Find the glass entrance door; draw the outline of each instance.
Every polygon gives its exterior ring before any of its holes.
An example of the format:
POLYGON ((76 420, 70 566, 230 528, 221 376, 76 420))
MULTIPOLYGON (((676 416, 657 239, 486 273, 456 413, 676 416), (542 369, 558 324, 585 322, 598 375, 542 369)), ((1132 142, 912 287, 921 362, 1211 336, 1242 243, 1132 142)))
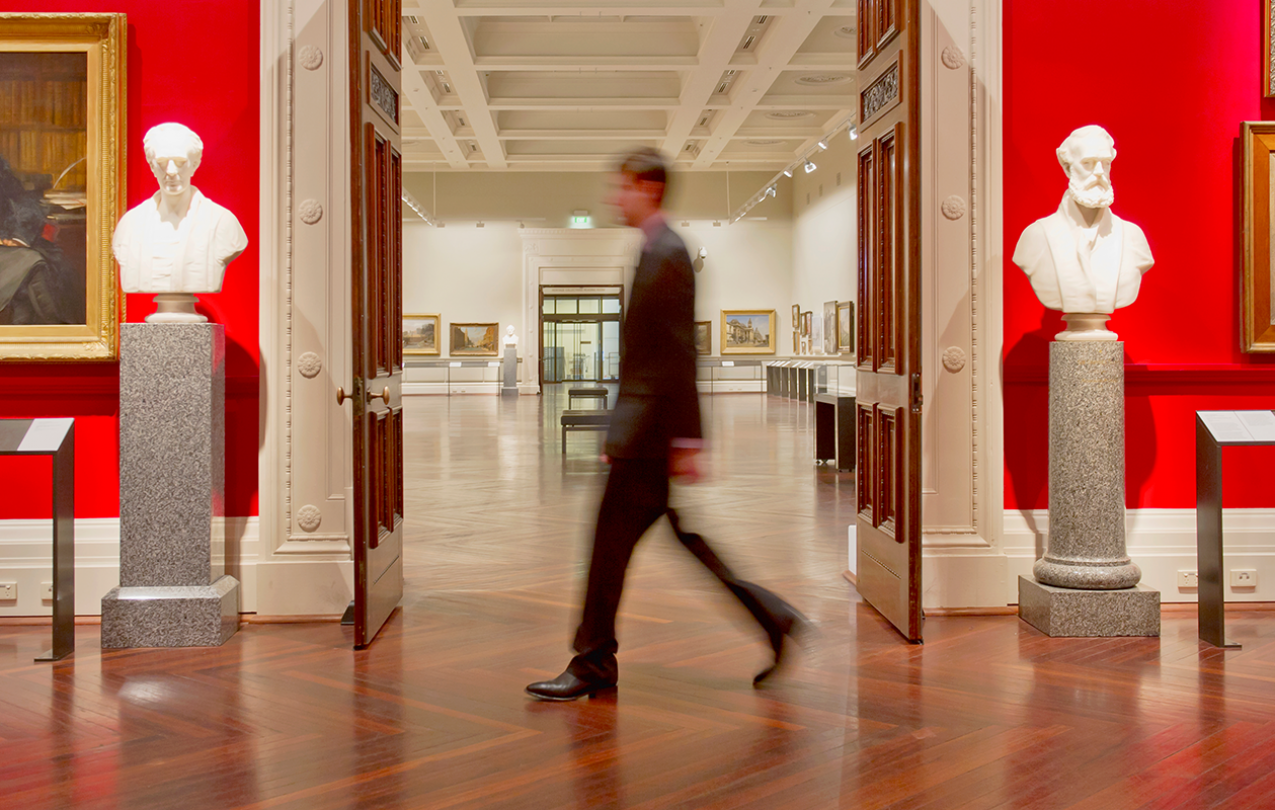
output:
POLYGON ((542 382, 546 384, 568 382, 585 382, 604 383, 617 381, 619 372, 620 296, 618 290, 614 293, 574 295, 560 294, 543 294, 542 315, 542 382))

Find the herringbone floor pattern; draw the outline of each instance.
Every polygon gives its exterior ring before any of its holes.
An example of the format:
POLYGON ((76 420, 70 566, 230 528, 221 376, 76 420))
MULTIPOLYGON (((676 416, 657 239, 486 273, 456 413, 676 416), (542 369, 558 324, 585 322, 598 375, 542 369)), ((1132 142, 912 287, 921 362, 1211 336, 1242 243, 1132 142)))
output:
POLYGON ((791 597, 820 631, 771 689, 753 690, 749 677, 765 658, 752 629, 661 525, 639 550, 622 609, 621 686, 615 695, 571 704, 540 704, 524 698, 521 687, 564 666, 590 526, 602 478, 597 434, 573 433, 561 458, 553 395, 508 402, 486 397, 409 398, 407 592, 404 605, 369 651, 353 652, 348 632, 333 624, 247 626, 221 649, 100 651, 97 627, 81 627, 75 659, 50 666, 30 663, 47 644, 47 628, 0 628, 0 808, 519 808, 813 808, 1262 808, 1275 806, 1275 618, 1265 613, 1233 614, 1229 630, 1245 649, 1223 653, 1196 642, 1193 613, 1169 613, 1162 639, 1049 640, 1012 617, 930 619, 923 647, 904 644, 845 584, 845 527, 852 518, 851 479, 812 467, 809 407, 758 395, 719 396, 706 403, 712 441, 712 480, 677 493, 688 524, 710 536, 739 571, 791 597))

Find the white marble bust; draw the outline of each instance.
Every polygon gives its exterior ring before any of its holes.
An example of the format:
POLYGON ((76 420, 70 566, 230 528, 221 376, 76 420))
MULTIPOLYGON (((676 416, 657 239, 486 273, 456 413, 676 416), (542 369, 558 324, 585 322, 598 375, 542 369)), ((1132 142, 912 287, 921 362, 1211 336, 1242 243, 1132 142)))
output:
POLYGON ((519 339, 516 334, 515 326, 511 324, 507 328, 506 333, 503 339, 503 345, 507 347, 512 347, 516 348, 518 345, 519 339))
POLYGON ((113 235, 113 252, 121 270, 121 285, 125 292, 155 292, 160 311, 147 321, 205 321, 194 312, 194 292, 220 292, 226 267, 247 248, 248 238, 233 213, 208 199, 190 181, 201 161, 203 145, 197 134, 181 124, 167 123, 152 127, 144 137, 145 156, 160 186, 154 196, 125 213, 113 235))
POLYGON ((1114 199, 1110 170, 1116 155, 1113 138, 1101 127, 1093 125, 1074 130, 1056 151, 1057 157, 1070 182, 1057 211, 1024 229, 1013 256, 1013 262, 1026 273, 1039 300, 1046 308, 1063 311, 1070 327, 1059 339, 1115 339, 1115 334, 1104 330, 1105 316, 1136 301, 1142 276, 1154 263, 1146 236, 1138 225, 1116 216, 1110 209, 1114 199))

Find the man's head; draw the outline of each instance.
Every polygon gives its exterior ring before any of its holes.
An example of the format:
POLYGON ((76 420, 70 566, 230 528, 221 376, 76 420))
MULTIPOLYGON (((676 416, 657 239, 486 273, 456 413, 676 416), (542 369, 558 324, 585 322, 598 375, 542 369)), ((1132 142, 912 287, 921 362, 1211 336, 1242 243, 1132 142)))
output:
POLYGON ((151 128, 146 134, 143 141, 145 156, 159 184, 161 192, 166 195, 179 196, 186 194, 190 187, 190 179, 201 162, 203 145, 198 135, 186 126, 175 123, 164 123, 151 128))
POLYGON ((1101 127, 1094 124, 1074 130, 1056 151, 1058 159, 1069 180, 1069 193, 1078 205, 1088 208, 1107 208, 1114 202, 1114 193, 1110 175, 1112 163, 1116 156, 1113 138, 1101 127))
POLYGON ((628 153, 618 163, 612 187, 607 202, 618 209, 621 219, 625 224, 636 227, 640 225, 652 214, 660 210, 668 183, 669 172, 667 163, 661 153, 654 149, 643 147, 628 153))

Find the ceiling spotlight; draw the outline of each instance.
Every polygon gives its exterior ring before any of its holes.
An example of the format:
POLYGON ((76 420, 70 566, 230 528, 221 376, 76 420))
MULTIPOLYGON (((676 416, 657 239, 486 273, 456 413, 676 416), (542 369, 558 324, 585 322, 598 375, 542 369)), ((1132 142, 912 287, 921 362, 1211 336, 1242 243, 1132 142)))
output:
POLYGON ((782 171, 785 177, 791 178, 793 174, 791 166, 782 171))
POLYGON ((764 195, 772 198, 777 196, 777 190, 776 186, 772 185, 766 191, 764 195))
POLYGON ((817 165, 811 161, 807 160, 804 165, 804 171, 808 174, 816 170, 817 169, 817 165))
POLYGON ((849 138, 853 141, 858 139, 859 133, 856 126, 851 125, 848 130, 849 138))
POLYGON ((826 142, 824 140, 820 140, 817 144, 821 150, 827 150, 828 147, 826 142))

